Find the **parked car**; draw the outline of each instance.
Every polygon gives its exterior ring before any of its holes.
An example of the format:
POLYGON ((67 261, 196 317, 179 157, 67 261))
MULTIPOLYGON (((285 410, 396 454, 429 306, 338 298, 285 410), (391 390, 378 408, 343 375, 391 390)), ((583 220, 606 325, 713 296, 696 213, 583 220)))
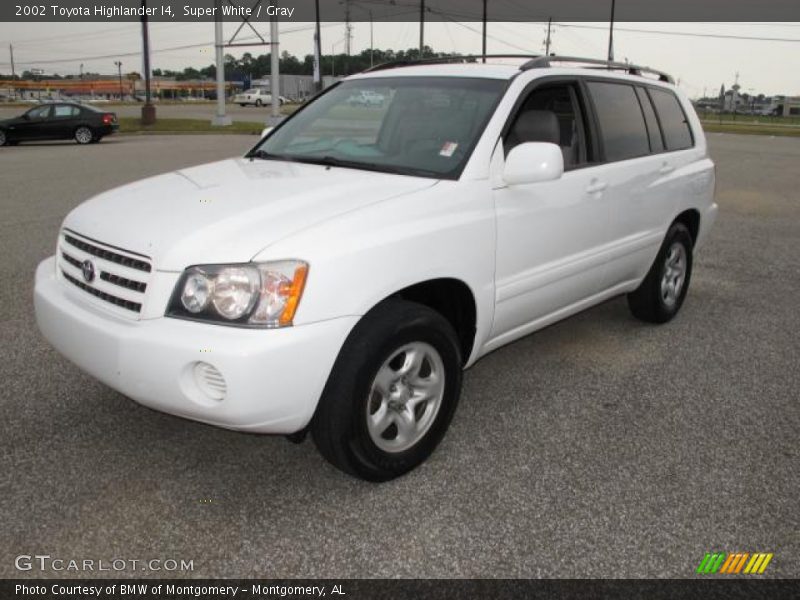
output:
MULTIPOLYGON (((236 103, 243 107, 248 105, 252 105, 259 107, 272 104, 272 97, 269 91, 261 88, 252 88, 240 94, 235 95, 233 99, 233 103, 236 103)), ((283 99, 279 97, 279 102, 282 103, 283 99)))
POLYGON ((694 258, 716 219, 715 172, 700 123, 687 97, 669 81, 657 81, 633 65, 611 65, 638 74, 558 65, 552 57, 516 66, 485 64, 403 66, 353 76, 329 89, 271 130, 245 157, 184 169, 103 193, 73 210, 62 223, 56 255, 40 263, 35 278, 35 307, 38 326, 53 346, 85 371, 141 404, 186 418, 241 431, 289 435, 298 442, 308 431, 324 457, 343 471, 368 480, 384 482, 423 463, 443 438, 459 401, 463 370, 495 349, 612 297, 625 294, 633 315, 649 323, 666 323, 677 315, 688 293, 694 258), (350 97, 383 89, 389 102, 384 112, 349 106, 350 97))
POLYGON ((118 130, 118 121, 115 113, 97 110, 93 107, 72 102, 61 102, 41 105, 29 110, 19 117, 0 121, 0 145, 14 145, 23 141, 73 139, 80 144, 97 143, 104 137, 112 134, 118 130))

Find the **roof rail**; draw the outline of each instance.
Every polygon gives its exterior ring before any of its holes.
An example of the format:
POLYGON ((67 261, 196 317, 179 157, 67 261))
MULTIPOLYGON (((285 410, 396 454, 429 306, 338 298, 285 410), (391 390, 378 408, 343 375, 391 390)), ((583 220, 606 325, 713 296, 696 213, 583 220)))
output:
POLYGON ((388 62, 379 64, 362 72, 367 73, 401 67, 430 64, 441 64, 471 62, 478 62, 484 59, 502 58, 523 59, 527 59, 529 63, 539 57, 539 55, 527 54, 487 54, 486 56, 482 55, 462 55, 403 60, 388 62))
POLYGON ((562 63, 566 62, 592 65, 596 68, 604 68, 610 70, 626 71, 628 74, 640 76, 645 73, 658 76, 659 81, 670 83, 674 83, 673 78, 669 74, 651 68, 628 63, 623 63, 598 59, 564 56, 550 55, 552 56, 540 56, 533 58, 520 67, 523 71, 539 68, 546 68, 551 67, 554 62, 562 63))

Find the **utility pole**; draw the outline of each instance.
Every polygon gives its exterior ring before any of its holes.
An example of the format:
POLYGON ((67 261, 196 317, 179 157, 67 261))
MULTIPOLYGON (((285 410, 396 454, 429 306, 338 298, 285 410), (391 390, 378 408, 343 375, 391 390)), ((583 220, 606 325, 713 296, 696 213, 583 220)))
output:
POLYGON ((142 108, 141 113, 141 121, 143 125, 150 125, 156 122, 156 108, 151 102, 151 74, 148 19, 146 7, 146 0, 142 0, 142 15, 141 19, 142 25, 143 52, 144 60, 145 98, 145 103, 142 108))
MULTIPOLYGON (((12 75, 12 80, 16 80, 15 66, 13 50, 13 44, 9 44, 10 58, 11 67, 12 75)), ((13 87, 13 93, 15 99, 16 97, 16 87, 13 87)))
POLYGON ((270 46, 271 58, 270 81, 271 109, 271 116, 268 122, 269 126, 277 126, 281 119, 280 104, 280 90, 279 67, 280 56, 279 51, 279 40, 278 21, 275 15, 270 18, 270 46))
POLYGON ((232 125, 232 120, 230 116, 226 115, 225 96, 226 91, 225 84, 224 47, 222 12, 221 8, 222 0, 216 0, 215 5, 216 10, 215 27, 216 74, 217 106, 216 114, 211 123, 214 126, 224 127, 232 125))
POLYGON ((119 89, 120 101, 122 101, 123 97, 123 90, 122 77, 121 70, 122 62, 120 61, 115 61, 115 65, 117 66, 119 75, 119 89))
POLYGON ((552 18, 549 18, 548 21, 547 31, 547 35, 545 45, 545 55, 548 56, 550 55, 551 42, 551 38, 552 18))
POLYGON ((487 46, 487 0, 483 0, 483 13, 482 44, 482 62, 486 64, 487 46))
POLYGON ((316 14, 316 25, 314 41, 314 87, 316 92, 318 93, 322 91, 323 87, 321 68, 321 36, 320 15, 319 0, 315 0, 316 14))
POLYGON ((351 54, 351 47, 352 29, 353 27, 350 18, 350 0, 345 0, 345 54, 349 57, 351 54))
POLYGON ((370 20, 370 67, 374 67, 374 23, 372 10, 368 9, 369 16, 370 20))
POLYGON ((608 59, 609 63, 614 61, 613 34, 614 25, 615 17, 615 4, 616 0, 612 0, 611 9, 611 15, 609 36, 608 59))
POLYGON ((424 36, 425 14, 425 0, 420 0, 420 40, 419 45, 420 61, 423 57, 424 45, 424 36))

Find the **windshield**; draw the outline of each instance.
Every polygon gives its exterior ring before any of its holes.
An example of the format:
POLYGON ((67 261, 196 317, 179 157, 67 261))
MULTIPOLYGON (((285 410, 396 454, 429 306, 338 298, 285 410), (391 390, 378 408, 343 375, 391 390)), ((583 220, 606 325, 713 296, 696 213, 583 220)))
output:
POLYGON ((433 77, 397 77, 346 81, 323 95, 292 117, 250 153, 253 157, 343 166, 396 173, 454 179, 458 177, 478 140, 502 93, 506 82, 501 80, 433 77))

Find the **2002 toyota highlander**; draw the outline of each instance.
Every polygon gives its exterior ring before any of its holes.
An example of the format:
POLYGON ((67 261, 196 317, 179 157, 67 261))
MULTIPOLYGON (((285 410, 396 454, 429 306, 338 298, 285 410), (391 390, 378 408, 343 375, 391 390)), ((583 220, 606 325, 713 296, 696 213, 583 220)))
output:
POLYGON ((626 294, 633 315, 648 322, 665 323, 678 313, 689 289, 693 258, 716 218, 715 173, 694 108, 665 74, 634 66, 544 56, 516 65, 504 61, 392 65, 354 76, 329 89, 270 132, 246 156, 157 176, 104 193, 80 205, 65 218, 54 255, 43 262, 36 273, 35 306, 39 327, 51 344, 84 370, 137 402, 162 411, 235 430, 303 436, 308 430, 325 458, 344 471, 369 480, 384 481, 405 473, 426 459, 444 436, 458 403, 463 370, 496 348, 617 295, 626 294), (349 100, 359 93, 384 97, 381 108, 354 105, 349 100))

